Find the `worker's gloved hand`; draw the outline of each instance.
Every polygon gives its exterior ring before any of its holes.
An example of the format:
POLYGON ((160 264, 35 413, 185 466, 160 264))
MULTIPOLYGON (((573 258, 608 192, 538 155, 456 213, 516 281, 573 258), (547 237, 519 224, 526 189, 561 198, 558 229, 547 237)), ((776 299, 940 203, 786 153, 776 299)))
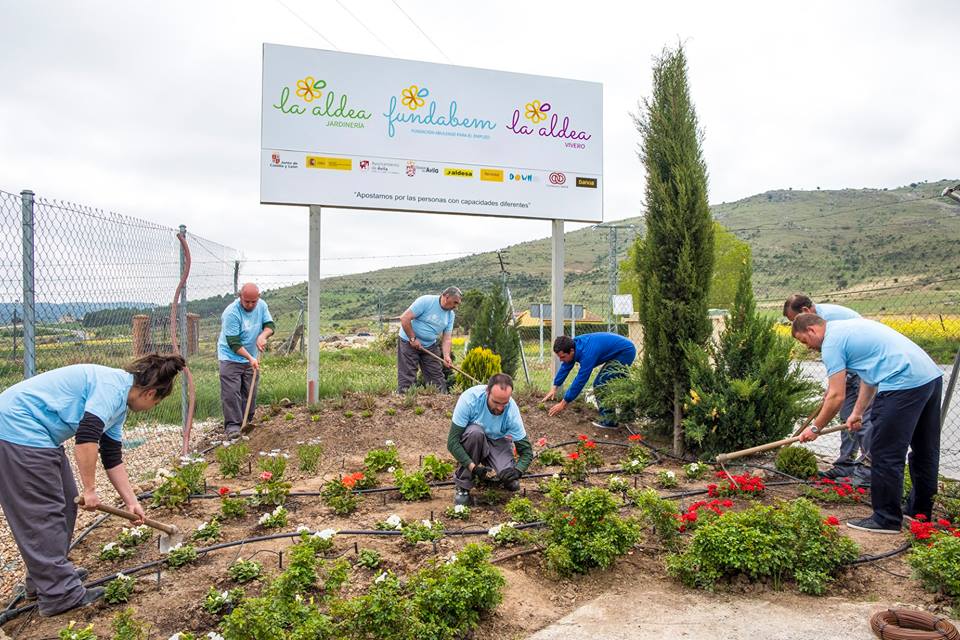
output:
POLYGON ((509 467, 502 470, 498 473, 498 478, 501 483, 506 484, 519 480, 522 476, 522 472, 514 467, 509 467))
POLYGON ((484 465, 476 464, 472 472, 472 476, 473 480, 481 482, 488 482, 497 476, 494 470, 484 465))

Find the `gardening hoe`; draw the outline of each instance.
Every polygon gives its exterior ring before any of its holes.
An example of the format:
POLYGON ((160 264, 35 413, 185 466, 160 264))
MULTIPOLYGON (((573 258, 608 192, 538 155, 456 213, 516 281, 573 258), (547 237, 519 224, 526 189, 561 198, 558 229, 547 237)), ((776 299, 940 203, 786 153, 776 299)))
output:
MULTIPOLYGON (((484 384, 479 380, 463 371, 463 370, 452 364, 449 366, 455 371, 472 380, 478 384, 484 384)), ((423 348, 421 350, 434 358, 443 362, 443 359, 427 349, 423 348)))
POLYGON ((248 430, 248 419, 249 413, 256 387, 259 370, 259 368, 253 370, 251 383, 244 411, 241 427, 241 433, 246 433, 248 430))
MULTIPOLYGON (((729 453, 717 454, 716 461, 721 464, 737 458, 753 454, 767 451, 792 444, 800 440, 799 436, 794 436, 774 442, 742 450, 729 453)), ((845 429, 847 425, 836 425, 838 426, 828 427, 820 431, 819 435, 823 435, 839 431, 845 429)))
MULTIPOLYGON (((161 532, 159 540, 159 549, 161 553, 168 553, 170 549, 183 541, 183 536, 180 531, 175 525, 167 524, 148 518, 144 518, 144 524, 161 532)), ((134 513, 101 503, 95 508, 102 512, 121 517, 134 522, 140 518, 134 513)), ((84 501, 82 496, 77 496, 74 500, 76 504, 82 506, 84 501)))

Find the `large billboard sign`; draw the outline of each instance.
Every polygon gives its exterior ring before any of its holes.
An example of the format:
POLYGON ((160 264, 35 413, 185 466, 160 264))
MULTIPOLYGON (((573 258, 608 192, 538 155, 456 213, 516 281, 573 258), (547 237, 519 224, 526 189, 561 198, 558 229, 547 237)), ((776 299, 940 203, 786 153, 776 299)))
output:
POLYGON ((602 222, 602 85, 597 83, 267 44, 263 48, 261 203, 311 205, 602 222))

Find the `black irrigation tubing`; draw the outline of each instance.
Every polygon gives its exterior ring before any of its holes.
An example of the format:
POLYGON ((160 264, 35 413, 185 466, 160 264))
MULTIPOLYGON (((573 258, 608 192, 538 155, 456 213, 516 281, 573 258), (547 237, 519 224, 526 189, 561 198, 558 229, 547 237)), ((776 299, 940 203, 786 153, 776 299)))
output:
MULTIPOLYGON (((195 550, 199 557, 216 550, 260 542, 289 538, 300 537, 303 533, 289 532, 247 538, 213 545, 195 550)), ((401 536, 403 532, 396 530, 343 530, 337 531, 335 535, 382 536, 392 537, 401 536)), ((37 602, 17 609, 9 609, 0 613, 0 626, 27 612, 31 611, 37 607, 37 602)), ((158 567, 166 561, 162 559, 142 564, 128 569, 122 569, 118 572, 128 576, 158 567)), ((462 529, 458 530, 444 531, 443 536, 489 535, 489 529, 462 529)), ((107 583, 115 579, 117 574, 112 574, 85 584, 86 588, 96 587, 107 583)), ((546 523, 541 521, 519 524, 513 527, 518 530, 543 527, 546 523)))
POLYGON ((912 543, 908 542, 890 551, 880 554, 874 555, 862 556, 846 564, 849 566, 853 566, 860 565, 896 556, 907 551, 912 547, 912 543))

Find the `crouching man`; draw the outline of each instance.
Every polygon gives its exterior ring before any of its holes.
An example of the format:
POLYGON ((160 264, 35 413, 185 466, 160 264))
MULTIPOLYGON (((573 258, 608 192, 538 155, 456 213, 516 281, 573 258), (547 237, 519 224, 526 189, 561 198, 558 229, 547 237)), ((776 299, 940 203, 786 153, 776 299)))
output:
POLYGON ((520 478, 532 462, 533 450, 526 434, 518 406, 512 398, 513 385, 511 376, 501 373, 491 377, 486 385, 477 385, 466 390, 459 398, 456 404, 447 441, 448 450, 459 463, 454 478, 456 487, 454 505, 467 505, 470 500, 470 489, 477 483, 498 483, 507 491, 518 491, 520 478), (515 463, 514 446, 519 458, 515 463))

